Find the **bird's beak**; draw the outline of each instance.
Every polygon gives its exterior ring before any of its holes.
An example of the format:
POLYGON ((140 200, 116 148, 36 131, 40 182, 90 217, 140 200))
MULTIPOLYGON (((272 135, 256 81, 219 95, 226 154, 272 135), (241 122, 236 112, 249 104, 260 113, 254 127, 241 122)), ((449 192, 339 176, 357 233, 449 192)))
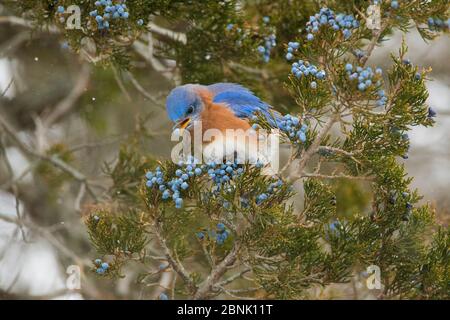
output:
POLYGON ((182 119, 184 120, 179 121, 174 125, 173 130, 178 129, 176 128, 183 129, 184 129, 190 124, 191 120, 190 118, 185 118, 187 119, 182 119))

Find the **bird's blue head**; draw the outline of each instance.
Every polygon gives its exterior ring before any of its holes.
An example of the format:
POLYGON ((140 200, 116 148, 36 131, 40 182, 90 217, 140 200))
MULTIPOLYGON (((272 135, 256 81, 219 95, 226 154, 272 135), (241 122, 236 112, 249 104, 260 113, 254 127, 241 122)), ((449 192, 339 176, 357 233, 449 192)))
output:
POLYGON ((180 86, 172 90, 168 96, 166 102, 166 109, 169 117, 175 124, 174 128, 189 129, 196 120, 200 120, 200 114, 203 109, 204 104, 200 96, 197 91, 201 86, 199 85, 188 84, 186 85, 180 86))

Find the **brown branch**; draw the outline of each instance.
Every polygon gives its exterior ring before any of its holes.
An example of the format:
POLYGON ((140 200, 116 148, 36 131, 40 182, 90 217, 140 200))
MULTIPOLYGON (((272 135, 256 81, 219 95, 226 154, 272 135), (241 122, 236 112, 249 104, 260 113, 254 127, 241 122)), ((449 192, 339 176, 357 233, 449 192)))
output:
POLYGON ((199 287, 193 298, 197 300, 206 299, 208 295, 213 289, 219 279, 224 275, 227 270, 228 266, 233 264, 236 260, 241 247, 240 243, 237 241, 228 255, 212 270, 210 274, 207 278, 199 287))
POLYGON ((0 113, 0 124, 4 129, 9 136, 14 140, 19 148, 28 154, 41 160, 46 161, 50 163, 54 166, 69 174, 76 180, 86 185, 86 189, 95 201, 97 198, 90 185, 89 185, 87 177, 76 169, 71 166, 56 156, 54 155, 48 155, 42 154, 38 152, 31 148, 23 142, 21 140, 15 130, 0 113))
POLYGON ((181 42, 182 44, 186 44, 187 42, 187 38, 185 33, 177 32, 162 27, 157 25, 152 22, 149 22, 148 25, 147 25, 151 32, 160 36, 165 37, 171 40, 178 41, 176 42, 181 42))
POLYGON ((24 219, 20 219, 1 213, 0 214, 0 220, 18 225, 19 226, 24 226, 36 232, 44 238, 66 257, 71 259, 77 263, 77 264, 82 265, 89 267, 91 266, 91 262, 89 260, 82 258, 77 255, 71 250, 64 245, 50 232, 46 229, 24 219))
MULTIPOLYGON (((0 19, 0 24, 3 23, 8 23, 12 25, 16 25, 32 29, 34 29, 38 27, 32 23, 32 22, 19 17, 13 16, 1 16, 0 19)), ((47 30, 51 33, 60 33, 60 31, 56 26, 52 25, 47 25, 47 30)))
POLYGON ((342 149, 334 147, 325 146, 321 146, 317 149, 320 151, 326 151, 330 152, 337 153, 344 155, 348 157, 354 157, 354 153, 346 151, 342 149))
POLYGON ((373 36, 366 50, 365 54, 361 57, 360 62, 362 66, 364 66, 371 55, 377 44, 383 32, 384 32, 388 25, 388 23, 383 23, 385 24, 382 24, 381 28, 373 32, 373 36))
POLYGON ((321 131, 316 137, 315 139, 309 147, 303 154, 300 161, 298 169, 298 172, 302 173, 306 165, 308 160, 318 151, 321 142, 337 120, 339 119, 339 113, 334 113, 328 121, 324 126, 321 131))
POLYGON ((359 164, 361 163, 360 161, 355 158, 355 153, 353 152, 349 152, 345 150, 339 148, 326 146, 320 146, 318 149, 318 151, 325 151, 329 152, 343 155, 350 158, 351 159, 355 162, 359 164))
POLYGON ((303 173, 300 175, 296 176, 296 178, 311 178, 330 179, 341 179, 360 180, 373 180, 376 178, 373 176, 353 176, 341 174, 333 175, 327 175, 315 173, 303 173))
POLYGON ((154 232, 164 252, 165 257, 171 266, 174 270, 183 280, 191 291, 194 292, 196 291, 196 287, 194 282, 190 275, 181 263, 175 258, 170 249, 167 245, 166 241, 162 235, 162 230, 160 225, 157 221, 155 224, 154 232))
POLYGON ((161 103, 157 101, 157 99, 145 90, 142 86, 137 80, 132 73, 128 71, 127 74, 130 79, 130 80, 137 90, 145 97, 158 106, 162 106, 162 104, 161 103))
POLYGON ((131 97, 128 92, 121 78, 121 76, 119 72, 116 67, 112 66, 114 77, 120 89, 128 101, 130 102, 132 101, 131 97))
POLYGON ((90 75, 90 68, 88 64, 83 64, 80 71, 76 82, 71 91, 48 115, 43 118, 43 125, 48 128, 74 107, 76 102, 85 91, 89 81, 90 75))
POLYGON ((14 77, 13 79, 12 77, 10 81, 4 90, 1 94, 0 97, 3 97, 7 92, 10 88, 14 81, 14 77))
POLYGON ((218 286, 224 286, 228 284, 241 277, 247 273, 251 271, 252 270, 248 267, 246 268, 240 272, 237 273, 233 275, 221 282, 216 285, 218 286))
POLYGON ((247 292, 256 291, 260 289, 261 288, 255 288, 243 289, 243 291, 240 291, 236 292, 237 290, 232 291, 234 290, 227 289, 221 286, 218 286, 221 291, 226 294, 235 299, 244 300, 255 300, 257 299, 253 297, 241 296, 234 294, 237 293, 247 292))

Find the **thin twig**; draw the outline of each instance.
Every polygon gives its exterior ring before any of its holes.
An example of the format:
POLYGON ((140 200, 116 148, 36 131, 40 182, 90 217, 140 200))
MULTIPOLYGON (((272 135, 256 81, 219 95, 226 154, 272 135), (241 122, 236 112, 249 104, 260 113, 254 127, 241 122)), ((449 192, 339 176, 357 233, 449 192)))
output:
POLYGON ((46 161, 70 175, 75 179, 81 183, 86 184, 86 189, 95 201, 97 201, 97 197, 89 185, 87 177, 79 171, 68 164, 56 156, 54 155, 48 155, 42 154, 38 152, 31 148, 22 141, 12 126, 5 119, 1 113, 0 115, 0 124, 4 129, 9 136, 15 141, 18 147, 28 154, 37 158, 41 160, 46 161))
POLYGON ((122 81, 121 76, 119 73, 119 72, 116 67, 112 66, 113 73, 116 81, 120 89, 128 101, 132 101, 131 97, 122 81))
POLYGON ((31 164, 25 169, 15 178, 11 177, 11 179, 0 186, 0 189, 8 190, 12 185, 14 185, 21 181, 28 173, 30 173, 37 164, 37 162, 35 162, 31 164))
POLYGON ((190 275, 184 267, 180 262, 176 260, 168 246, 167 247, 166 241, 162 235, 161 227, 158 222, 155 225, 154 232, 163 250, 168 262, 172 267, 180 276, 187 285, 191 291, 195 291, 196 287, 190 275))
POLYGON ((124 139, 125 139, 129 136, 125 134, 121 136, 112 138, 106 139, 102 141, 90 143, 83 143, 75 146, 68 149, 67 152, 71 153, 79 151, 83 149, 87 149, 96 148, 108 145, 117 143, 124 139))
POLYGON ((90 68, 88 64, 83 64, 80 71, 77 79, 71 91, 48 115, 43 118, 43 125, 47 128, 49 127, 66 114, 75 106, 76 102, 85 91, 87 87, 89 81, 90 75, 90 68))
POLYGON ((137 80, 131 72, 127 71, 127 74, 130 79, 130 80, 135 87, 142 95, 148 99, 153 103, 158 106, 162 106, 162 104, 152 95, 145 90, 137 80))
POLYGON ((153 38, 151 33, 147 33, 147 38, 148 44, 146 45, 141 41, 135 40, 132 46, 138 54, 142 56, 147 62, 149 62, 153 69, 158 72, 164 77, 168 80, 173 81, 175 80, 173 75, 170 71, 170 68, 168 68, 164 65, 154 56, 153 51, 154 50, 153 43, 153 38))
POLYGON ((316 137, 312 143, 306 151, 302 156, 298 167, 298 171, 301 175, 306 165, 308 160, 317 152, 321 142, 326 135, 332 127, 335 122, 339 119, 339 113, 336 113, 332 115, 328 121, 321 130, 321 131, 316 137))
POLYGON ((217 285, 220 286, 224 286, 234 281, 239 278, 240 278, 247 273, 251 271, 251 268, 248 267, 246 268, 240 272, 237 273, 231 276, 223 281, 218 283, 217 285))
MULTIPOLYGON (((19 17, 13 16, 1 16, 0 19, 0 24, 3 23, 8 23, 12 25, 15 25, 24 27, 32 29, 35 29, 36 27, 32 22, 19 17)), ((47 25, 47 30, 51 33, 60 33, 60 31, 56 26, 52 25, 47 25)))
POLYGON ((286 163, 280 171, 280 174, 282 174, 290 167, 292 163, 296 158, 296 154, 294 146, 291 143, 290 146, 290 155, 287 162, 286 163))
POLYGON ((355 158, 355 152, 349 152, 345 150, 339 148, 326 146, 320 146, 318 149, 318 151, 326 151, 328 152, 340 154, 350 158, 357 163, 360 164, 361 162, 355 158))
POLYGON ((71 250, 64 245, 50 232, 46 229, 24 219, 19 219, 6 214, 0 213, 0 220, 1 220, 18 225, 22 225, 36 232, 48 241, 65 256, 73 260, 78 264, 83 265, 89 267, 91 266, 91 262, 89 260, 82 258, 77 255, 71 250))
POLYGON ((376 178, 373 176, 353 176, 341 174, 333 175, 328 175, 313 173, 303 173, 300 175, 295 176, 298 178, 306 178, 304 177, 311 178, 330 179, 341 179, 360 180, 373 180, 376 178))
POLYGON ((14 77, 13 79, 12 77, 10 81, 0 96, 3 97, 7 92, 10 88, 14 81, 14 77))
POLYGON ((75 201, 75 206, 74 204, 75 209, 77 212, 81 212, 81 203, 85 194, 86 190, 86 186, 83 182, 81 185, 80 183, 80 188, 76 198, 75 201))
POLYGON ((198 300, 205 299, 212 290, 217 283, 217 282, 223 275, 227 270, 227 266, 232 265, 235 261, 239 252, 241 247, 240 242, 236 241, 233 247, 226 257, 218 264, 216 266, 211 272, 207 278, 199 287, 197 291, 194 296, 194 299, 198 300))
POLYGON ((171 299, 174 300, 175 298, 176 280, 177 282, 178 275, 176 272, 173 277, 171 292, 171 299))
POLYGON ((232 292, 231 291, 220 286, 218 286, 222 292, 223 292, 233 298, 241 300, 255 300, 257 299, 253 297, 249 297, 236 295, 232 292))
POLYGON ((389 24, 385 23, 380 27, 382 28, 375 30, 374 30, 372 39, 367 48, 365 54, 361 57, 360 62, 362 66, 364 66, 371 55, 376 46, 382 34, 389 24))
POLYGON ((151 32, 156 34, 184 44, 188 43, 187 42, 187 38, 185 33, 176 32, 162 27, 157 25, 150 21, 147 25, 149 28, 151 32))
MULTIPOLYGON (((15 207, 16 215, 18 220, 21 221, 23 218, 20 212, 20 205, 18 188, 16 184, 12 183, 11 186, 15 199, 15 207)), ((1 150, 3 154, 5 161, 4 161, 6 165, 11 181, 15 180, 14 179, 14 173, 9 158, 7 157, 6 150, 4 146, 4 145, 3 141, 1 145, 2 146, 1 150)), ((18 227, 21 233, 24 242, 27 243, 28 241, 26 238, 25 232, 21 224, 19 224, 18 227)))

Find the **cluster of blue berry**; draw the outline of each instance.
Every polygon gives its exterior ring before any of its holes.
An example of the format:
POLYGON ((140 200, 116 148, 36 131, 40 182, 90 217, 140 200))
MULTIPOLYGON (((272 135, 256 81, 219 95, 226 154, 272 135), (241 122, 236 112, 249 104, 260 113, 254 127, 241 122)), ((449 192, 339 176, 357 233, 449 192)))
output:
MULTIPOLYGON (((350 80, 358 80, 358 91, 364 91, 369 88, 373 85, 374 77, 380 78, 382 75, 382 68, 376 68, 375 73, 371 67, 363 68, 359 66, 355 68, 352 64, 348 63, 345 67, 345 69, 348 75, 350 80)), ((376 83, 377 86, 381 85, 379 78, 376 83)), ((383 98, 384 95, 380 97, 385 103, 386 98, 383 98)))
POLYGON ((295 116, 289 115, 291 114, 287 114, 282 117, 280 121, 278 121, 278 125, 279 129, 287 135, 292 142, 297 143, 302 143, 306 142, 306 135, 307 125, 301 122, 299 118, 295 116))
MULTIPOLYGON (((401 195, 405 202, 405 211, 402 217, 403 222, 404 221, 408 221, 411 214, 412 214, 413 206, 410 202, 406 200, 410 195, 408 192, 402 192, 401 195)), ((389 197, 389 203, 394 205, 397 201, 398 199, 397 194, 395 191, 391 191, 389 197)))
POLYGON ((60 23, 64 23, 65 22, 65 18, 64 14, 66 13, 65 11, 65 7, 61 5, 60 4, 57 8, 56 12, 57 14, 58 19, 60 23))
MULTIPOLYGON (((431 107, 429 107, 428 112, 428 118, 433 118, 437 116, 437 114, 435 110, 431 107)), ((411 66, 412 64, 410 59, 406 58, 402 60, 402 62, 404 65, 411 66)), ((422 76, 421 75, 420 73, 416 73, 415 75, 415 79, 418 80, 420 80, 422 76)))
POLYGON ((376 103, 377 106, 382 107, 386 105, 388 99, 385 94, 385 91, 381 89, 377 91, 378 98, 379 98, 376 103))
POLYGON ((263 193, 259 194, 256 198, 256 202, 258 205, 262 203, 268 199, 270 195, 274 194, 277 190, 277 189, 283 185, 283 181, 280 179, 278 179, 278 180, 270 184, 265 193, 263 193))
MULTIPOLYGON (((411 66, 412 64, 410 60, 411 59, 406 58, 402 60, 402 63, 408 66, 411 66)), ((415 80, 421 80, 422 78, 422 77, 421 73, 417 72, 414 76, 415 80)))
POLYGON ((264 41, 264 46, 260 45, 257 49, 258 51, 262 56, 263 57, 263 61, 267 63, 270 59, 270 55, 272 48, 274 48, 276 45, 276 36, 274 33, 264 38, 265 42, 264 41))
MULTIPOLYGON (((265 62, 269 62, 272 49, 276 46, 276 35, 277 34, 273 33, 269 35, 264 37, 264 45, 265 46, 261 45, 257 47, 258 52, 262 55, 264 63, 265 62)), ((263 18, 263 22, 266 26, 270 21, 270 18, 266 16, 264 17, 263 18)))
POLYGON ((168 181, 164 178, 164 174, 159 166, 154 173, 150 171, 146 173, 146 185, 150 188, 157 187, 160 192, 162 192, 162 199, 165 200, 172 198, 176 208, 181 208, 183 205, 183 200, 181 196, 181 193, 189 188, 189 178, 202 175, 203 173, 207 173, 214 183, 217 189, 220 189, 221 185, 230 181, 234 177, 243 173, 243 167, 235 162, 228 161, 225 163, 219 164, 213 163, 198 165, 196 160, 192 158, 185 163, 180 162, 178 165, 179 168, 175 171, 175 177, 168 181))
POLYGON ((96 0, 95 5, 99 9, 94 10, 89 13, 90 16, 95 18, 99 30, 106 29, 110 29, 110 20, 113 19, 125 19, 125 20, 129 18, 129 12, 127 11, 126 0, 120 1, 120 3, 115 4, 110 0, 102 0, 97 2, 96 0))
POLYGON ((175 204, 175 208, 181 208, 183 204, 183 200, 181 196, 181 191, 189 189, 188 179, 194 175, 198 175, 202 174, 202 170, 199 168, 195 168, 194 164, 185 166, 184 169, 182 165, 181 167, 175 171, 176 177, 175 177, 169 181, 165 181, 164 174, 159 166, 157 167, 155 172, 147 172, 146 175, 147 180, 146 185, 151 188, 158 185, 158 189, 162 192, 162 199, 166 200, 167 199, 172 198, 175 204))
POLYGON ((405 212, 402 218, 404 222, 405 221, 409 221, 409 217, 411 216, 412 212, 413 206, 410 202, 406 202, 405 207, 405 212))
POLYGON ((106 262, 104 262, 100 259, 96 259, 94 262, 97 267, 96 272, 98 274, 104 274, 109 268, 109 264, 106 262))
POLYGON ((237 35, 236 46, 238 47, 242 47, 243 40, 247 37, 248 33, 247 31, 242 32, 243 30, 239 26, 232 23, 230 23, 226 25, 225 30, 230 33, 232 32, 236 34, 237 35))
MULTIPOLYGON (((317 66, 314 65, 309 63, 308 61, 298 60, 298 61, 293 63, 292 65, 291 72, 299 79, 303 77, 303 76, 307 77, 310 76, 318 80, 323 80, 326 76, 326 72, 323 70, 319 70, 317 66)), ((312 89, 316 89, 317 87, 317 82, 315 81, 311 81, 310 85, 312 89)))
POLYGON ((307 40, 312 42, 315 33, 319 32, 319 28, 326 25, 330 26, 333 30, 338 31, 342 29, 343 38, 347 40, 352 34, 352 29, 355 29, 359 27, 359 22, 355 19, 353 15, 349 15, 341 14, 336 15, 331 9, 327 8, 321 8, 319 13, 315 14, 314 16, 310 16, 310 18, 306 25, 307 35, 307 40))
POLYGON ((447 29, 447 30, 450 29, 450 19, 449 19, 446 21, 442 21, 441 19, 437 18, 430 17, 429 19, 428 17, 428 23, 429 29, 436 31, 441 31, 447 29))
POLYGON ((205 239, 207 235, 211 238, 215 239, 215 242, 219 245, 223 245, 229 235, 229 231, 223 223, 218 223, 216 227, 216 230, 212 230, 208 232, 197 232, 196 234, 197 238, 201 240, 205 239))
POLYGON ((404 159, 408 159, 409 157, 408 153, 410 146, 410 140, 409 136, 406 132, 402 132, 399 128, 395 127, 394 127, 390 129, 392 134, 396 137, 402 140, 402 145, 406 145, 407 146, 407 150, 405 154, 404 154, 400 156, 404 159))
POLYGON ((298 49, 300 45, 299 42, 289 42, 288 45, 287 51, 286 58, 289 62, 294 57, 293 52, 298 49))
POLYGON ((228 161, 224 164, 219 164, 211 163, 206 166, 206 169, 209 176, 219 188, 224 183, 228 182, 234 177, 242 174, 244 171, 241 165, 240 165, 235 162, 228 161))

